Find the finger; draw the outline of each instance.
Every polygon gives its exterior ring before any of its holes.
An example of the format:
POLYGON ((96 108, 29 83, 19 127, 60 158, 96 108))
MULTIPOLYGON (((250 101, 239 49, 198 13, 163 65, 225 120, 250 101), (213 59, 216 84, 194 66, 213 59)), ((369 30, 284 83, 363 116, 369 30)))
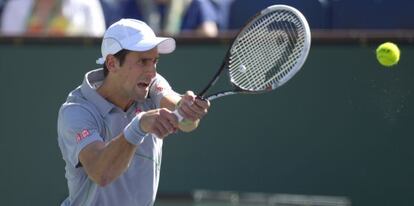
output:
POLYGON ((194 102, 195 104, 204 110, 204 109, 208 109, 210 106, 210 101, 202 99, 197 98, 194 102))
POLYGON ((180 114, 186 119, 189 119, 193 121, 199 119, 207 113, 207 108, 209 107, 209 103, 208 101, 204 101, 198 98, 197 97, 192 91, 187 91, 183 97, 182 98, 179 107, 180 114), (193 103, 198 102, 197 105, 193 103))
POLYGON ((160 115, 158 121, 159 125, 158 126, 160 131, 164 133, 164 136, 166 136, 170 134, 175 132, 177 127, 178 127, 178 121, 176 116, 170 111, 166 109, 161 109, 160 111, 160 115))
POLYGON ((194 114, 197 118, 201 118, 203 116, 207 113, 207 109, 209 108, 209 102, 204 102, 206 101, 198 100, 200 101, 195 101, 195 103, 194 104, 190 106, 190 110, 195 113, 194 114))
POLYGON ((196 114, 199 112, 195 110, 197 109, 192 107, 186 104, 182 104, 180 108, 179 108, 181 113, 185 119, 196 120, 198 118, 199 114, 196 114))
POLYGON ((169 134, 173 132, 175 127, 174 126, 170 121, 169 119, 165 118, 161 118, 159 122, 160 123, 160 127, 162 127, 164 132, 167 134, 169 134))
POLYGON ((157 127, 158 126, 154 125, 153 124, 152 131, 151 133, 155 134, 158 138, 163 138, 162 133, 157 127))
POLYGON ((208 111, 209 105, 205 104, 205 103, 201 105, 198 105, 201 103, 196 103, 192 106, 197 108, 197 112, 198 118, 201 118, 208 113, 208 111))
POLYGON ((187 91, 186 91, 185 95, 192 96, 190 97, 196 98, 196 96, 193 91, 189 91, 191 90, 187 91))
POLYGON ((178 119, 176 115, 172 112, 166 109, 162 109, 160 112, 160 115, 164 118, 165 118, 168 123, 172 125, 171 126, 173 127, 174 130, 178 125, 178 119))
POLYGON ((190 105, 193 104, 194 100, 196 99, 196 95, 191 91, 188 91, 182 96, 181 103, 187 102, 186 103, 190 105))
POLYGON ((162 123, 158 122, 156 122, 158 123, 153 126, 157 129, 154 129, 160 134, 157 136, 161 137, 164 137, 168 135, 169 134, 168 130, 164 127, 162 123))
POLYGON ((148 130, 145 130, 156 135, 157 137, 162 138, 175 131, 174 123, 175 117, 167 117, 173 115, 168 113, 166 109, 158 109, 147 113, 147 122, 143 125, 147 125, 148 130))

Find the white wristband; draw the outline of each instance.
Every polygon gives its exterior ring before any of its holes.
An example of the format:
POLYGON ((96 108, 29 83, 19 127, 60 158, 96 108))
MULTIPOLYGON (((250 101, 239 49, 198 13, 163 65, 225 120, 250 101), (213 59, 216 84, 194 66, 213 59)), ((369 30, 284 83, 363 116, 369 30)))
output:
POLYGON ((140 120, 142 116, 145 112, 141 112, 133 118, 131 122, 124 128, 124 136, 126 140, 132 144, 137 145, 141 144, 144 140, 148 133, 143 132, 140 127, 140 120))

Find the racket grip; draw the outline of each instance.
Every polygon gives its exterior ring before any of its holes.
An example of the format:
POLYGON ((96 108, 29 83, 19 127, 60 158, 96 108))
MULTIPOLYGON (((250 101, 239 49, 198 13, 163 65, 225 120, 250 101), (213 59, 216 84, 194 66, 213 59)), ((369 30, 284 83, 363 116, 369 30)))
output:
POLYGON ((197 94, 196 98, 204 101, 207 101, 207 99, 202 96, 198 96, 197 94))
POLYGON ((178 109, 176 109, 171 113, 175 114, 178 120, 178 122, 180 122, 184 119, 182 115, 178 112, 178 109))

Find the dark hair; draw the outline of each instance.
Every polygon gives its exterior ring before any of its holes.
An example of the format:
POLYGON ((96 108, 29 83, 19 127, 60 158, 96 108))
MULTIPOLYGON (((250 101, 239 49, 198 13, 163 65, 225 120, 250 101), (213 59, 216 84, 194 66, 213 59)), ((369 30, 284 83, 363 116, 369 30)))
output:
MULTIPOLYGON (((121 67, 122 66, 125 60, 126 55, 131 51, 124 49, 121 50, 115 54, 114 53, 115 59, 116 57, 119 61, 121 67)), ((107 67, 106 64, 106 60, 105 63, 103 65, 104 77, 106 77, 107 76, 109 72, 107 67)))

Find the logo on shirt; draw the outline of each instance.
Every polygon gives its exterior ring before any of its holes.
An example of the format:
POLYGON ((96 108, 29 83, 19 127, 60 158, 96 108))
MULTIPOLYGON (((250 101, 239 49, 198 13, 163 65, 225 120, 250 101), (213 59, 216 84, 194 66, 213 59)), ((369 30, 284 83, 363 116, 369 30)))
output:
POLYGON ((136 114, 138 114, 142 112, 142 109, 140 108, 136 108, 135 113, 136 114))
POLYGON ((86 129, 82 130, 82 132, 78 133, 77 132, 76 140, 78 143, 87 137, 91 135, 90 134, 89 130, 86 129))
POLYGON ((165 89, 163 87, 159 86, 157 86, 156 89, 157 92, 161 92, 165 89))

